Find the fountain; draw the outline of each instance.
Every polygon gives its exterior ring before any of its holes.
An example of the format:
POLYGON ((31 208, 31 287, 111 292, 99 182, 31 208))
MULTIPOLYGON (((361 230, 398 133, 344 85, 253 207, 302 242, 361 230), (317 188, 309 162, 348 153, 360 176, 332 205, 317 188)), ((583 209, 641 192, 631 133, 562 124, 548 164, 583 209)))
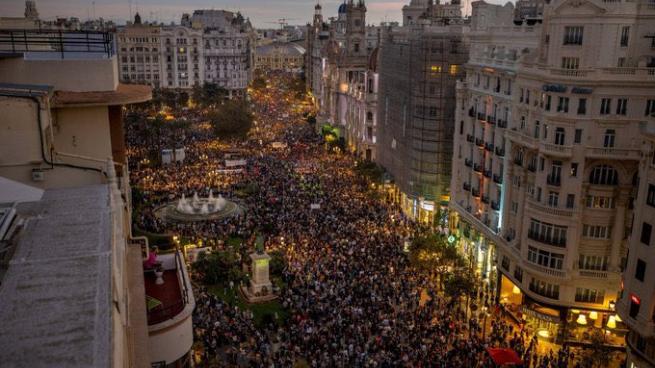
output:
POLYGON ((207 198, 200 197, 196 191, 190 200, 184 194, 175 202, 171 204, 162 206, 156 210, 156 214, 160 217, 165 219, 179 221, 198 221, 214 219, 225 217, 234 214, 243 212, 234 202, 225 199, 221 194, 216 197, 211 189, 207 198))

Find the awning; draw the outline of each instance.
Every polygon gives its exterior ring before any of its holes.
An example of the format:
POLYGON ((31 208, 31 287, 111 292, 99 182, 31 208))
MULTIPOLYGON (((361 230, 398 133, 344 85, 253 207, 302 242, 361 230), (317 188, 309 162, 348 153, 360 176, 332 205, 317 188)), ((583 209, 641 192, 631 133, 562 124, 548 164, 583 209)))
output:
POLYGON ((506 348, 486 348, 487 351, 491 357, 494 363, 499 366, 520 366, 524 363, 514 350, 506 348))

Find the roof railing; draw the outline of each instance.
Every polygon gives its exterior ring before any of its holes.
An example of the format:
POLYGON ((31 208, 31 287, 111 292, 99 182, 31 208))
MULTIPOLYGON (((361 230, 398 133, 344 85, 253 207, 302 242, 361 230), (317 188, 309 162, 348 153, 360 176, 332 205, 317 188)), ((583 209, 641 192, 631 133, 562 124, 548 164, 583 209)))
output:
POLYGON ((95 31, 41 30, 37 29, 17 30, 0 29, 0 52, 23 53, 31 53, 35 52, 46 53, 56 53, 60 55, 62 59, 79 54, 89 53, 96 54, 105 54, 108 58, 115 55, 114 33, 95 31))

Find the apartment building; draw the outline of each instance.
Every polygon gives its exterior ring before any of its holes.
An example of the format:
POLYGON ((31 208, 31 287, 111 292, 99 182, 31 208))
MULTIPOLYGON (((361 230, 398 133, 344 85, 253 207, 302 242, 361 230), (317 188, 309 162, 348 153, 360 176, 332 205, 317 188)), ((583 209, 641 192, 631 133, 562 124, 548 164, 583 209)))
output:
POLYGON ((161 83, 162 69, 162 38, 161 40, 162 27, 158 25, 142 23, 139 13, 135 15, 134 23, 118 30, 117 34, 119 59, 118 62, 119 66, 120 80, 125 83, 143 84, 158 88, 162 87, 161 83))
POLYGON ((632 222, 632 231, 629 241, 629 254, 623 276, 621 297, 616 306, 618 316, 613 317, 613 323, 624 321, 630 331, 626 339, 627 347, 627 367, 638 368, 655 367, 655 321, 654 317, 655 305, 655 291, 653 280, 653 273, 651 268, 655 261, 655 257, 651 249, 653 219, 655 214, 655 109, 650 106, 655 106, 655 97, 647 106, 644 112, 644 121, 641 125, 642 151, 643 155, 639 165, 639 178, 637 194, 634 200, 634 214, 632 222))
POLYGON ((154 271, 142 268, 149 251, 147 239, 131 236, 131 193, 122 118, 123 106, 148 101, 152 96, 150 86, 121 84, 113 34, 101 32, 48 32, 34 31, 0 31, 0 113, 7 118, 0 120, 0 234, 3 246, 0 252, 0 316, 3 326, 0 332, 0 359, 6 366, 40 366, 54 362, 65 362, 67 367, 110 367, 189 366, 192 341, 192 314, 194 300, 185 266, 179 255, 160 256, 164 272, 164 285, 157 285, 154 271), (66 341, 66 349, 60 348, 61 341, 66 341))
POLYGON ((205 83, 215 83, 224 88, 232 95, 242 95, 251 81, 254 64, 254 52, 255 34, 249 20, 244 18, 241 14, 219 10, 196 10, 192 15, 184 14, 180 25, 163 25, 143 23, 140 16, 136 14, 134 22, 118 30, 118 45, 120 78, 123 83, 148 84, 157 88, 188 88, 205 83))
POLYGON ((512 119, 513 91, 516 85, 516 76, 521 56, 536 49, 541 28, 539 24, 514 26, 514 6, 509 3, 503 6, 477 1, 472 4, 469 60, 464 66, 466 78, 457 83, 457 108, 455 114, 455 128, 451 187, 450 222, 452 228, 458 228, 462 236, 459 243, 464 253, 472 258, 483 278, 495 280, 493 265, 495 241, 500 235, 502 222, 501 204, 506 183, 504 176, 506 139, 504 133, 512 119))
MULTIPOLYGON (((651 4, 643 2, 608 2, 591 0, 579 2, 554 1, 544 5, 544 16, 536 47, 517 50, 493 48, 485 50, 489 59, 515 59, 515 77, 511 85, 489 73, 496 70, 497 61, 487 60, 481 72, 472 69, 462 90, 481 88, 488 91, 484 99, 462 93, 458 108, 460 127, 455 139, 456 155, 461 157, 453 171, 452 190, 457 199, 450 204, 462 221, 454 221, 461 237, 495 251, 498 300, 513 314, 538 330, 539 336, 563 341, 588 341, 590 328, 605 329, 607 343, 621 343, 623 331, 615 326, 614 310, 619 297, 621 277, 627 251, 642 144, 640 125, 649 106, 655 81, 654 53, 649 36, 655 20, 651 4), (498 93, 510 96, 510 106, 500 103, 496 97, 498 93)), ((528 19, 516 32, 524 32, 535 22, 528 19)))
POLYGON ((450 186, 453 134, 455 127, 456 81, 464 76, 463 65, 467 62, 469 50, 468 39, 469 26, 461 15, 451 18, 451 24, 445 26, 443 17, 430 15, 439 13, 437 4, 433 9, 431 5, 425 11, 418 24, 393 29, 383 36, 379 59, 379 82, 377 128, 378 135, 377 148, 377 160, 392 176, 391 196, 398 202, 406 215, 427 224, 435 223, 435 218, 447 204, 450 198, 450 186))

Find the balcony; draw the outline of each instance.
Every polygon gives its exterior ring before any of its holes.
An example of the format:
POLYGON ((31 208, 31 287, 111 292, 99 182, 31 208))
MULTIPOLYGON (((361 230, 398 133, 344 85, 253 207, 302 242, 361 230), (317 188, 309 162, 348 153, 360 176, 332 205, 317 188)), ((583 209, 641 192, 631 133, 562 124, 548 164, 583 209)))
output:
POLYGON ((473 143, 474 141, 474 137, 472 135, 468 134, 467 133, 466 140, 468 142, 473 143))
POLYGON ((532 210, 542 214, 546 214, 555 216, 568 217, 572 217, 577 211, 573 209, 560 208, 547 206, 542 204, 535 199, 531 197, 527 197, 527 202, 528 208, 532 210))
POLYGON ((487 121, 491 124, 495 124, 496 122, 496 117, 494 116, 488 115, 487 117, 487 121))
POLYGON ((516 143, 531 149, 537 149, 537 141, 531 136, 522 132, 516 130, 516 128, 506 131, 506 137, 516 143))
POLYGON ((586 156, 590 158, 603 159, 629 160, 633 160, 637 161, 641 159, 641 151, 638 149, 624 149, 612 147, 587 147, 586 152, 586 156))
POLYGON ((490 152, 494 152, 494 144, 492 143, 485 143, 484 147, 485 149, 486 150, 490 152))
POLYGON ((471 191, 471 184, 469 183, 463 183, 463 190, 466 191, 471 191))
POLYGON ((486 116, 484 113, 478 112, 477 115, 478 120, 484 121, 486 116))
POLYGON ((488 178, 491 178, 492 176, 492 170, 490 169, 483 171, 483 175, 488 178))
POLYGON ((544 275, 555 277, 562 278, 566 277, 566 273, 563 271, 546 267, 527 261, 528 262, 523 262, 523 265, 525 265, 529 268, 540 273, 544 275))
POLYGON ((467 167, 472 167, 473 163, 473 161, 472 160, 467 158, 466 160, 465 158, 464 165, 467 167))
POLYGON ((14 54, 33 53, 47 53, 49 57, 54 56, 63 59, 77 59, 84 58, 88 59, 90 55, 96 55, 96 58, 110 58, 116 54, 114 46, 114 37, 112 33, 91 31, 74 31, 40 30, 35 29, 33 30, 0 30, 0 51, 5 52, 10 52, 14 54))
POLYGON ((472 108, 471 107, 468 111, 468 116, 473 118, 474 117, 476 116, 476 113, 474 109, 472 108))
POLYGON ((483 166, 479 164, 475 163, 473 166, 473 169, 475 172, 482 173, 483 169, 483 166))
POLYGON ((144 282, 146 298, 150 354, 151 362, 164 362, 170 364, 184 357, 191 349, 193 342, 192 313, 195 306, 195 302, 189 277, 180 252, 161 255, 156 258, 162 270, 161 283, 157 283, 158 278, 154 270, 144 270, 144 282))
POLYGON ((514 157, 513 163, 518 166, 521 166, 521 168, 523 164, 523 160, 521 158, 517 157, 515 159, 514 157))
POLYGON ((490 202, 490 198, 487 196, 482 196, 481 199, 482 202, 486 204, 489 204, 490 202))
POLYGON ((527 166, 528 171, 529 171, 533 173, 537 172, 536 171, 536 165, 532 163, 527 166))
POLYGON ((545 244, 560 247, 566 247, 566 237, 555 237, 548 235, 536 232, 530 230, 528 233, 528 238, 535 241, 545 244))
POLYGON ((491 208, 496 211, 499 211, 500 209, 500 207, 499 202, 495 201, 491 201, 491 208))
POLYGON ((551 174, 547 176, 547 184, 551 186, 560 187, 561 185, 561 176, 557 175, 558 176, 551 174))
POLYGON ((475 188, 472 188, 471 191, 472 196, 478 198, 480 198, 480 193, 479 189, 475 188))
POLYGON ((504 157, 505 155, 505 150, 504 148, 496 147, 495 150, 496 155, 498 155, 500 157, 504 157))
POLYGON ((497 127, 502 128, 507 128, 507 122, 506 120, 498 119, 497 122, 497 127))
POLYGON ((548 143, 540 142, 540 151, 546 155, 563 158, 570 158, 572 155, 572 146, 567 146, 548 143))
POLYGON ((607 279, 608 277, 608 272, 606 271, 590 270, 585 270, 579 269, 578 273, 580 277, 590 278, 603 279, 607 279))
POLYGON ((493 176, 493 181, 498 184, 503 184, 503 179, 501 175, 495 174, 493 176))
POLYGON ((475 143, 478 147, 482 148, 484 147, 484 143, 483 139, 477 138, 475 139, 475 143))

